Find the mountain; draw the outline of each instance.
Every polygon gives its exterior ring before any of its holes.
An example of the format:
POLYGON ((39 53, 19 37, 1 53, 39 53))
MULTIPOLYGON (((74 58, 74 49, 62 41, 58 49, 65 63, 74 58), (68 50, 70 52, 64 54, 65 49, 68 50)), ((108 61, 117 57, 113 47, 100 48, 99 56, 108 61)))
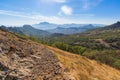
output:
POLYGON ((10 32, 4 31, 5 30, 0 30, 0 80, 120 80, 120 71, 110 67, 104 64, 99 63, 95 61, 91 60, 88 59, 79 55, 74 54, 67 52, 51 47, 43 45, 39 43, 34 42, 30 40, 22 38, 21 36, 18 36, 10 32))
POLYGON ((53 29, 57 27, 59 25, 55 24, 46 22, 40 22, 42 23, 31 25, 37 29, 45 30, 49 29, 53 29))
POLYGON ((105 27, 102 29, 111 30, 115 30, 120 29, 120 21, 117 22, 111 25, 105 27))
POLYGON ((50 33, 46 31, 33 28, 31 25, 25 25, 21 27, 9 27, 1 26, 0 28, 5 30, 13 32, 19 34, 21 34, 29 36, 33 36, 37 38, 42 38, 47 37, 50 33))
POLYGON ((93 29, 100 27, 101 26, 95 26, 91 24, 87 25, 83 25, 73 24, 70 24, 66 26, 70 26, 67 28, 63 28, 67 25, 61 25, 61 26, 54 29, 48 30, 46 31, 53 33, 58 33, 69 34, 73 34, 82 32, 93 29))

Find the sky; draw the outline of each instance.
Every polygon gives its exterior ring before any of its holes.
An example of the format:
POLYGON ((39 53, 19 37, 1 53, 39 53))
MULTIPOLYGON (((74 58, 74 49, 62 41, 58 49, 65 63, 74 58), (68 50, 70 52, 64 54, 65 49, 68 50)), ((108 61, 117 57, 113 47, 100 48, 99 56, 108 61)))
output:
POLYGON ((83 24, 110 24, 115 23, 115 22, 120 20, 120 0, 0 0, 0 25, 18 25, 31 24, 35 24, 46 21, 47 22, 58 24, 68 24, 72 23, 83 24))

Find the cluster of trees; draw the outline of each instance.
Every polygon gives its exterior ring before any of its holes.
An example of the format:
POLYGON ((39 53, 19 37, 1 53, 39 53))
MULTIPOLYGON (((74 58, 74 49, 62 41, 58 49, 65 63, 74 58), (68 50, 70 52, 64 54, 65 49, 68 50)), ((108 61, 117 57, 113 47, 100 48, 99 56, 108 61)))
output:
POLYGON ((86 51, 86 48, 81 46, 73 46, 66 44, 62 42, 56 42, 52 44, 52 46, 66 51, 78 54, 82 54, 81 55, 86 51))

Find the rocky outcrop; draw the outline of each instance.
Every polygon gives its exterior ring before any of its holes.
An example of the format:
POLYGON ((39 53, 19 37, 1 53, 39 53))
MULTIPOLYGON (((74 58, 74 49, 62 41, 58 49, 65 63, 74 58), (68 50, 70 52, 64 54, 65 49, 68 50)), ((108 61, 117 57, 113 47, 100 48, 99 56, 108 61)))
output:
POLYGON ((44 46, 40 44, 33 42, 29 40, 19 38, 13 34, 12 34, 8 32, 0 31, 0 80, 74 80, 74 79, 70 74, 64 67, 53 53, 48 49, 44 46))

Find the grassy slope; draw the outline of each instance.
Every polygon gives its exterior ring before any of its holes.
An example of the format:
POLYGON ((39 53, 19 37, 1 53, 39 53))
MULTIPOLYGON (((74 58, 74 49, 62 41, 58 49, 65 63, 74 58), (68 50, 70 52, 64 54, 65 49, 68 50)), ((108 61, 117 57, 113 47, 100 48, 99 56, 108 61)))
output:
POLYGON ((93 60, 90 60, 86 58, 75 54, 71 54, 71 53, 60 50, 55 48, 49 47, 48 48, 50 49, 56 54, 58 58, 61 62, 76 79, 77 80, 120 80, 120 71, 119 71, 104 64, 101 64, 93 60))

